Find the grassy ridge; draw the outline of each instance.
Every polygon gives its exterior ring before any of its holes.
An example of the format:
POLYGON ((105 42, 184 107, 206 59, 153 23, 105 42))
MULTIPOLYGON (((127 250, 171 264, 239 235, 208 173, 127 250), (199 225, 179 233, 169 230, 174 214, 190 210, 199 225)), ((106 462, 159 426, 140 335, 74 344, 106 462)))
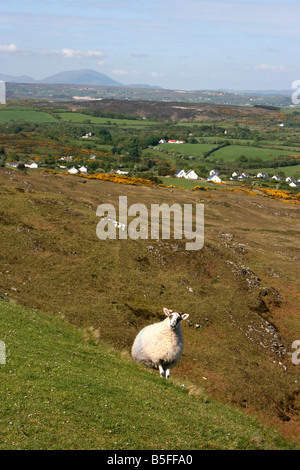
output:
POLYGON ((6 343, 7 360, 5 365, 0 365, 1 400, 0 404, 1 426, 0 449, 292 449, 277 432, 260 424, 257 420, 231 408, 209 400, 200 391, 200 396, 189 393, 189 387, 175 382, 167 382, 140 367, 124 356, 102 343, 98 344, 92 337, 92 333, 71 327, 59 318, 46 316, 35 310, 0 301, 1 340, 6 343))

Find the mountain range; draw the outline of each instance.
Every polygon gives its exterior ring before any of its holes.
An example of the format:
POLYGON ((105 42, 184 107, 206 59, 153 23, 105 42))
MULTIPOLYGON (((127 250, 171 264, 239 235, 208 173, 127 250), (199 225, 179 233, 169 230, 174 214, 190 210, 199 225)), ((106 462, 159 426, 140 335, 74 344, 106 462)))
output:
POLYGON ((31 83, 54 84, 83 85, 108 86, 138 88, 151 88, 155 89, 161 87, 141 84, 126 85, 113 79, 106 75, 90 69, 82 69, 84 70, 66 71, 50 76, 40 80, 36 80, 31 77, 26 75, 16 76, 4 74, 0 73, 0 79, 6 82, 19 83, 31 83))

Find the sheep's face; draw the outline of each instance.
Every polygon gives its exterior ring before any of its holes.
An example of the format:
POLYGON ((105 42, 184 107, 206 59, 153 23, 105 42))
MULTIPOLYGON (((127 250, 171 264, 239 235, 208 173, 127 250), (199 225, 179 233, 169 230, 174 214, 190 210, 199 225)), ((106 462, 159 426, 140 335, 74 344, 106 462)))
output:
POLYGON ((175 330, 175 329, 179 327, 181 319, 182 320, 184 320, 188 318, 189 316, 189 314, 180 313, 174 312, 173 311, 166 308, 163 309, 166 316, 168 317, 169 323, 170 328, 175 330))

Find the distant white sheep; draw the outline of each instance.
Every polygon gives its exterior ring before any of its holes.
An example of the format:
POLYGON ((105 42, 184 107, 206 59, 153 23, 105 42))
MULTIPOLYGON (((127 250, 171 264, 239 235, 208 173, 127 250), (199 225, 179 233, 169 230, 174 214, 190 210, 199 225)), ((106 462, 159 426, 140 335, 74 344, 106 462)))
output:
POLYGON ((139 332, 133 344, 131 353, 134 360, 145 364, 154 368, 159 368, 160 376, 169 378, 170 374, 170 369, 176 365, 182 354, 184 345, 180 321, 188 318, 189 314, 180 313, 164 308, 163 310, 167 318, 162 321, 145 327, 139 332))

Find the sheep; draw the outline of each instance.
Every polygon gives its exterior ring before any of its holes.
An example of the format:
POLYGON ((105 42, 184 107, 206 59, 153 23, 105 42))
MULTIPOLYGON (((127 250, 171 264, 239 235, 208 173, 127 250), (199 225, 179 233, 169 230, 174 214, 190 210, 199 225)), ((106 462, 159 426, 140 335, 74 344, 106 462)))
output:
POLYGON ((164 377, 168 379, 170 375, 170 369, 178 363, 183 351, 183 339, 180 321, 188 318, 189 314, 180 313, 174 312, 166 308, 162 308, 167 318, 162 321, 145 327, 139 332, 134 341, 131 352, 132 356, 135 361, 143 363, 154 368, 159 369, 160 377, 164 377))

